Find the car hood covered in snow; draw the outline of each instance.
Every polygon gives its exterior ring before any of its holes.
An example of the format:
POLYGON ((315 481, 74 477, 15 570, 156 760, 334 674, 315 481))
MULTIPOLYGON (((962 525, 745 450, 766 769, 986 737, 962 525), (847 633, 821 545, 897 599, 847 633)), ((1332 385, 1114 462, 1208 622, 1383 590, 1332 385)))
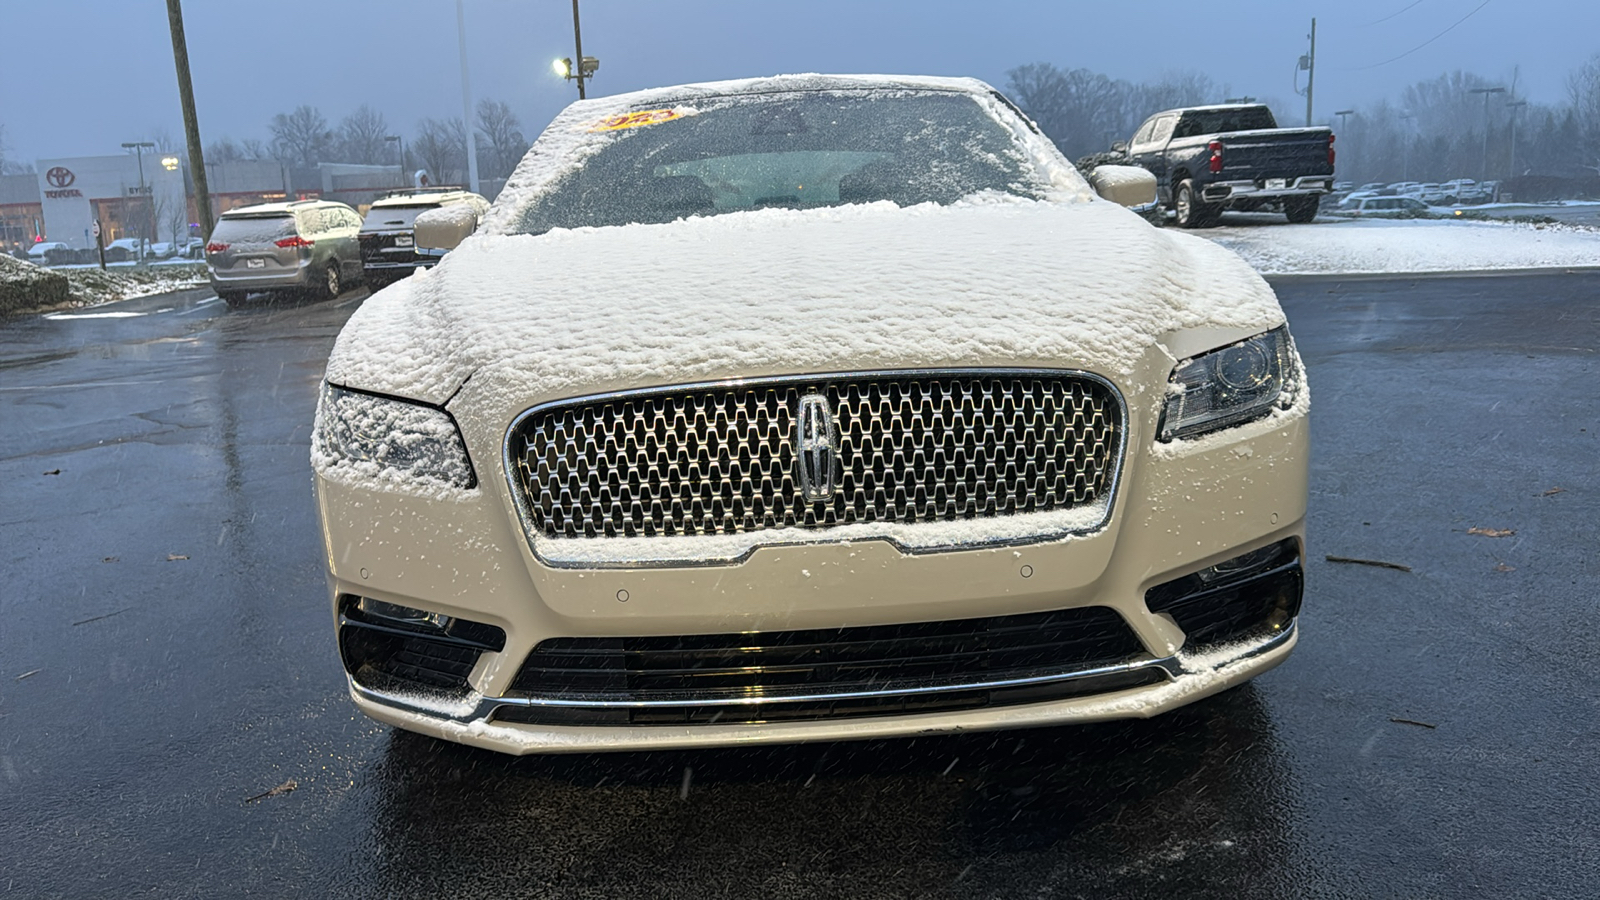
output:
POLYGON ((1156 229, 1111 202, 1051 202, 979 197, 951 206, 898 207, 885 203, 799 211, 771 209, 648 225, 552 231, 538 236, 478 235, 468 239, 439 265, 377 293, 348 321, 330 359, 326 378, 335 384, 443 405, 470 377, 512 411, 552 399, 640 387, 780 374, 936 367, 1032 366, 1091 369, 1117 381, 1162 335, 1197 326, 1266 330, 1282 323, 1284 317, 1269 287, 1240 258, 1200 238, 1156 229))

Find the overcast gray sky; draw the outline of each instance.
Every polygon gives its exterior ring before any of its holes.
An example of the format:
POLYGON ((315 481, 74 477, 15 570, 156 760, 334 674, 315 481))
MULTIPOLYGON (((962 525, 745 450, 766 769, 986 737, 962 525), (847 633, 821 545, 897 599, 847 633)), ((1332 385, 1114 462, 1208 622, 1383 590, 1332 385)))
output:
MULTIPOLYGON (((602 59, 595 94, 694 81, 788 72, 885 72, 976 76, 1004 89, 1006 70, 1030 61, 1089 68, 1120 79, 1146 80, 1170 70, 1201 71, 1237 93, 1292 101, 1295 59, 1305 51, 1311 16, 1318 17, 1317 115, 1397 95, 1409 84, 1459 67, 1508 82, 1520 66, 1519 93, 1536 102, 1561 102, 1566 74, 1600 49, 1600 0, 1491 0, 1447 34, 1407 54, 1480 6, 1483 0, 1344 0, 1316 3, 1293 0, 1146 0, 1121 4, 988 0, 741 2, 726 0, 583 0, 584 50, 602 59)), ((185 13, 203 140, 267 138, 270 117, 304 102, 319 107, 332 124, 361 103, 370 103, 409 137, 419 117, 461 115, 454 0, 327 0, 305 3, 187 0, 185 13)), ((110 153, 159 127, 182 136, 164 0, 0 0, 0 51, 6 88, 0 95, 0 117, 15 160, 110 153)), ((530 140, 576 93, 550 73, 549 60, 572 54, 571 8, 568 0, 466 0, 466 27, 473 97, 506 100, 521 117, 530 140)))

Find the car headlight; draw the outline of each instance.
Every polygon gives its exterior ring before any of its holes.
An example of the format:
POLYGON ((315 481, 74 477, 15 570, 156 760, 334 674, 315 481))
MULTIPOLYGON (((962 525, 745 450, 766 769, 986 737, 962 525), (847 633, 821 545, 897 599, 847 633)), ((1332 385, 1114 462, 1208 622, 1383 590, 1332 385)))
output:
POLYGON ((1172 372, 1159 434, 1162 441, 1194 436, 1260 418, 1277 406, 1285 408, 1292 404, 1298 388, 1298 373, 1287 325, 1179 363, 1172 372))
POLYGON ((441 409, 407 401, 344 389, 323 383, 313 437, 313 463, 321 468, 390 481, 417 479, 465 489, 476 487, 476 478, 459 431, 452 417, 441 409))

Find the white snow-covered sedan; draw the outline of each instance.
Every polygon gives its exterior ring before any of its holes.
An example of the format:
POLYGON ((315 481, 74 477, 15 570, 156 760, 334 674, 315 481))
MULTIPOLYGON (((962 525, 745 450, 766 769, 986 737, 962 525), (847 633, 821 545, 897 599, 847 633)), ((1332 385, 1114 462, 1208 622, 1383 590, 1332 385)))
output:
POLYGON ((653 90, 575 103, 557 117, 523 160, 480 227, 444 212, 417 218, 418 246, 453 250, 440 265, 377 293, 349 320, 328 362, 311 451, 339 647, 354 702, 372 718, 440 737, 512 753, 654 748, 895 736, 1150 716, 1236 685, 1282 662, 1297 641, 1306 500, 1309 391, 1273 291, 1236 256, 1203 239, 1157 229, 1126 208, 1154 201, 1154 180, 1141 170, 1101 166, 1087 182, 1024 115, 977 80, 876 76, 787 76, 653 90))

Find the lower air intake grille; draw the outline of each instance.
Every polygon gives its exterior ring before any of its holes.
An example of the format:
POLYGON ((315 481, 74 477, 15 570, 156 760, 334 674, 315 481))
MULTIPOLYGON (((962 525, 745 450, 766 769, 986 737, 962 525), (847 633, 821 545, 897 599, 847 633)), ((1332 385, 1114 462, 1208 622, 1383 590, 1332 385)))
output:
POLYGON ((722 723, 938 711, 1043 700, 1161 680, 1160 672, 1118 672, 1071 682, 974 689, 973 684, 1064 675, 1116 666, 1144 656, 1144 649, 1118 613, 1100 606, 1040 613, 915 624, 696 636, 550 639, 540 643, 522 667, 508 696, 568 702, 565 707, 504 707, 497 716, 506 720, 603 724, 722 723), (890 694, 911 688, 919 693, 890 694))

